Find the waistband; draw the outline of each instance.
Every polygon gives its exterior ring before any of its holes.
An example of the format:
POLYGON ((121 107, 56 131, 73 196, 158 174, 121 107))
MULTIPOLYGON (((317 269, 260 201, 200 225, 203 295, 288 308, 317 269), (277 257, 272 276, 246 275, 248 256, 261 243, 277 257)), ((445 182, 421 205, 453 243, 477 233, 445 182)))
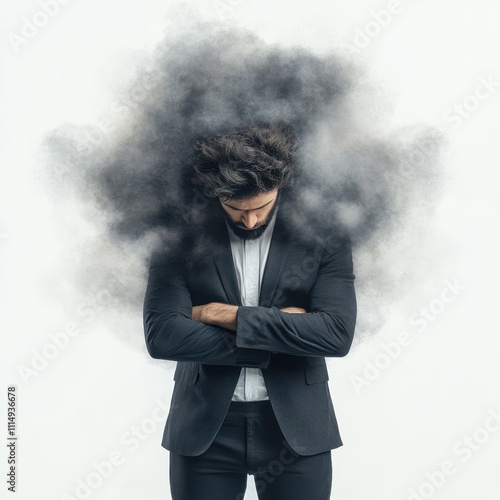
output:
POLYGON ((231 401, 228 411, 227 415, 236 416, 246 417, 253 416, 262 416, 270 414, 274 414, 271 404, 270 400, 263 400, 259 401, 248 401, 250 402, 231 401))

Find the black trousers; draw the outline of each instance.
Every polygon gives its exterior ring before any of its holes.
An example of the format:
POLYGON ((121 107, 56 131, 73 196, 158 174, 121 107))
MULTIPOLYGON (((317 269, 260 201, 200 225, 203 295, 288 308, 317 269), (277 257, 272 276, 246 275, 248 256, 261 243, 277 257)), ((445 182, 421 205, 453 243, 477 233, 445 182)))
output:
POLYGON ((332 477, 332 464, 330 451, 310 456, 299 455, 289 446, 280 429, 269 401, 256 402, 231 402, 228 413, 214 441, 206 452, 198 456, 191 457, 170 453, 170 485, 173 500, 243 500, 246 488, 248 475, 253 475, 259 500, 330 500, 332 477))

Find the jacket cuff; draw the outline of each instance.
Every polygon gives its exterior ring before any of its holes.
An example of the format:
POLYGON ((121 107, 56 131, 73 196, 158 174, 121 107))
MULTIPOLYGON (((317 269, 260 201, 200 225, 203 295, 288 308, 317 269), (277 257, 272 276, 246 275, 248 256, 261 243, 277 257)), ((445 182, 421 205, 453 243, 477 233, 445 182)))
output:
POLYGON ((241 365, 243 367, 250 367, 264 369, 268 367, 270 359, 270 353, 266 351, 255 349, 240 349, 237 355, 236 360, 237 365, 241 365))
POLYGON ((261 349, 265 351, 269 350, 267 339, 265 332, 265 320, 264 315, 274 314, 274 308, 268 308, 245 306, 238 307, 237 320, 236 343, 237 347, 255 349, 261 349))

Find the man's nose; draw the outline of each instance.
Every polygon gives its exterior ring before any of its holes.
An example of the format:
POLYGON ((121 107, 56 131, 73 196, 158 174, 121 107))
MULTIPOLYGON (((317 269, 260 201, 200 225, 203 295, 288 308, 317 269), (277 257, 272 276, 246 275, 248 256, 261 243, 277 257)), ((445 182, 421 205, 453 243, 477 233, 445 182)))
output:
POLYGON ((254 227, 257 222, 258 218, 255 214, 250 213, 248 214, 243 215, 242 220, 246 228, 251 229, 254 227))

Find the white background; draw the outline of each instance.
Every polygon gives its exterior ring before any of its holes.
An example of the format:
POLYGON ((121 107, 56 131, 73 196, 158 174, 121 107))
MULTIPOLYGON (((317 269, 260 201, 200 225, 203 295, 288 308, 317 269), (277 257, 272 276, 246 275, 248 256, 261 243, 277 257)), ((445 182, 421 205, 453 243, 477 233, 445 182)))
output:
MULTIPOLYGON (((392 94, 391 127, 423 122, 440 128, 448 139, 443 159, 448 181, 423 238, 414 238, 410 226, 400 228, 400 251, 392 265, 412 268, 407 282, 402 283, 398 303, 385 304, 385 325, 370 337, 354 345, 347 358, 329 360, 331 388, 345 446, 333 452, 334 482, 332 497, 338 500, 408 500, 413 489, 423 498, 496 500, 500 494, 500 416, 497 263, 500 73, 498 62, 500 6, 496 0, 458 1, 310 1, 302 2, 249 0, 199 1, 171 9, 168 2, 149 0, 134 2, 89 0, 85 2, 68 1, 26 42, 14 47, 12 34, 21 35, 25 18, 31 20, 42 10, 38 1, 11 2, 2 12, 2 98, 0 233, 2 364, 2 425, 6 429, 6 386, 18 386, 18 499, 86 498, 112 500, 169 498, 168 452, 159 446, 172 386, 173 363, 150 360, 142 341, 142 310, 110 311, 91 293, 83 300, 71 296, 71 278, 59 264, 60 258, 92 235, 92 226, 74 205, 73 227, 61 223, 57 204, 43 191, 38 148, 44 134, 64 123, 93 123, 112 101, 112 90, 128 77, 121 58, 150 53, 168 25, 182 12, 247 27, 267 41, 313 48, 316 52, 342 51, 367 68, 369 77, 392 94), (80 332, 69 340, 50 360, 34 361, 59 332, 73 328, 80 332), (404 331, 412 341, 389 360, 382 347, 395 340, 404 331), (110 454, 121 458, 109 473, 97 475, 95 464, 109 460, 110 454), (462 287, 448 304, 440 303, 441 294, 451 281, 462 287), (468 117, 452 121, 449 112, 458 104, 469 105, 468 117), (482 78, 497 83, 478 100, 473 98, 482 78), (124 328, 134 340, 122 343, 111 328, 124 328), (36 366, 36 375, 22 376, 19 368, 36 366), (422 307, 434 310, 432 320, 422 320, 422 307), (447 477, 435 473, 446 462, 451 462, 447 477), (142 428, 140 442, 130 439, 134 428, 142 428), (93 487, 86 492, 77 485, 89 480, 93 487), (394 11, 382 23, 379 11, 394 11), (433 474, 441 485, 433 487, 428 476, 433 474)), ((7 470, 7 451, 3 445, 1 471, 7 470)), ((257 499, 250 477, 247 499, 257 499)), ((361 295, 359 314, 363 316, 365 304, 361 295)), ((362 290, 363 274, 356 275, 362 290)))

